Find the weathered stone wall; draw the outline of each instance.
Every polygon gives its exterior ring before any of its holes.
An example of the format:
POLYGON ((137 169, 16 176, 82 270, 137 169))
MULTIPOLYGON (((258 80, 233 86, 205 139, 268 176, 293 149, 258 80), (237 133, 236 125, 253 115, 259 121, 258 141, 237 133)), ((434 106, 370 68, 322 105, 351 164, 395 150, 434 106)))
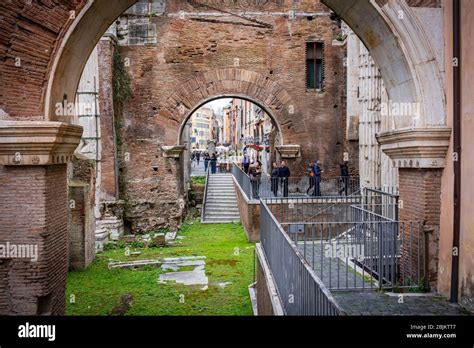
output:
POLYGON ((68 186, 69 192, 68 204, 69 206, 68 214, 69 260, 69 267, 72 269, 84 269, 91 264, 95 256, 95 216, 94 211, 96 194, 95 193, 96 168, 95 161, 76 157, 71 165, 72 167, 72 177, 69 178, 68 186))
POLYGON ((132 78, 133 96, 124 108, 121 136, 123 140, 122 154, 129 154, 128 161, 123 161, 122 175, 127 183, 122 189, 127 203, 126 216, 132 223, 132 229, 142 230, 164 227, 175 227, 183 210, 178 205, 184 194, 180 183, 182 170, 178 161, 161 157, 160 146, 176 144, 188 111, 197 106, 197 102, 207 97, 230 93, 248 95, 252 93, 274 108, 269 107, 282 128, 284 144, 301 144, 301 158, 289 162, 293 175, 303 175, 309 162, 320 158, 326 175, 338 175, 344 149, 344 108, 343 99, 345 78, 343 72, 344 47, 333 42, 340 32, 339 24, 330 18, 328 9, 316 1, 305 0, 294 6, 292 2, 285 1, 278 5, 270 1, 265 6, 221 3, 218 7, 230 11, 247 10, 261 13, 251 18, 272 26, 268 28, 230 15, 212 16, 198 15, 203 11, 212 12, 209 8, 195 7, 184 1, 168 1, 168 11, 166 15, 152 18, 158 34, 158 44, 127 46, 121 47, 122 54, 129 64, 129 72, 132 78), (322 40, 325 45, 324 92, 306 91, 306 41, 322 40), (255 78, 262 80, 249 84, 238 81, 234 67, 255 74, 255 78), (304 12, 312 15, 288 18, 288 11, 293 8, 300 14, 304 12), (286 103, 272 106, 272 101, 284 94, 286 103), (187 89, 194 88, 183 97, 178 90, 188 82, 187 89), (175 112, 180 105, 185 105, 186 113, 175 112), (185 11, 186 15, 180 19, 180 11, 185 11), (294 113, 289 113, 290 105, 294 107, 294 113))
POLYGON ((0 314, 15 314, 32 315, 49 313, 58 315, 64 313, 65 305, 65 289, 68 264, 67 221, 67 199, 66 164, 59 165, 8 167, 0 166, 0 181, 2 189, 0 191, 0 243, 4 245, 7 243, 21 245, 30 244, 38 247, 38 261, 12 257, 0 261, 0 292, 0 314))
POLYGON ((0 108, 12 117, 27 118, 44 118, 42 104, 53 57, 56 52, 57 46, 68 26, 72 23, 71 12, 77 14, 86 2, 82 0, 56 0, 52 1, 4 1, 0 2, 0 61, 0 108))

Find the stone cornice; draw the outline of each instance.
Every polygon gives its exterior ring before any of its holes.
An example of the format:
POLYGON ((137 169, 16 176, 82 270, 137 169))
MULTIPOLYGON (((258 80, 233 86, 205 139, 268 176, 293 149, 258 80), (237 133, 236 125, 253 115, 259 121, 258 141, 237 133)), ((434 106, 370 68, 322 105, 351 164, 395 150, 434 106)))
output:
POLYGON ((390 157, 395 167, 400 168, 443 168, 446 164, 446 156, 449 146, 452 129, 444 127, 428 128, 401 130, 383 133, 377 136, 377 140, 381 146, 381 150, 390 157))
POLYGON ((184 145, 175 145, 171 146, 161 146, 161 148, 163 152, 163 157, 168 158, 179 158, 186 148, 186 146, 184 145))
POLYGON ((277 148, 276 149, 279 153, 282 159, 292 159, 297 158, 301 156, 300 145, 279 145, 275 147, 277 148))
POLYGON ((0 165, 18 166, 21 165, 46 165, 67 163, 71 158, 80 141, 83 130, 81 126, 74 125, 60 122, 40 121, 12 121, 0 120, 0 165))

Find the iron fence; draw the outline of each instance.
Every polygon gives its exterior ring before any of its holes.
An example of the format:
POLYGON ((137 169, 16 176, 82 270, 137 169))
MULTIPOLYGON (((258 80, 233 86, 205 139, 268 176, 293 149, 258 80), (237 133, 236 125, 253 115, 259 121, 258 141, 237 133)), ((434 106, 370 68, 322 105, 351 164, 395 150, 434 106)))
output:
POLYGON ((358 192, 349 197, 320 197, 316 199, 308 198, 274 198, 264 200, 268 208, 317 275, 330 290, 377 289, 415 287, 421 290, 427 287, 426 242, 422 224, 418 222, 398 222, 398 196, 378 190, 363 189, 363 194, 358 192))
POLYGON ((337 177, 325 178, 320 180, 314 177, 308 177, 271 178, 270 176, 262 176, 258 178, 250 178, 238 165, 234 163, 232 173, 243 189, 245 188, 245 192, 250 199, 270 198, 281 197, 309 197, 342 196, 349 196, 359 191, 360 182, 358 177, 337 177))
POLYGON ((261 243, 270 268, 286 315, 343 315, 345 314, 330 292, 319 278, 303 256, 294 241, 292 241, 273 215, 265 202, 261 200, 261 243))
POLYGON ((246 195, 248 199, 252 199, 251 196, 252 191, 251 186, 250 179, 246 173, 235 163, 233 163, 232 166, 232 172, 233 176, 243 191, 246 195))

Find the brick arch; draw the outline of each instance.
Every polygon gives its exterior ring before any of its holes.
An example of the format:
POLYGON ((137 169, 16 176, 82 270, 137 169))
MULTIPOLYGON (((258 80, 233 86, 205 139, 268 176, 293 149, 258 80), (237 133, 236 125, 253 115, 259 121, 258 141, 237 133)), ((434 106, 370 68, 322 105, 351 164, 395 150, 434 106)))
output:
POLYGON ((248 100, 263 108, 272 119, 279 132, 282 146, 284 143, 284 139, 288 138, 288 127, 282 127, 292 122, 291 118, 297 111, 291 97, 284 88, 269 77, 256 72, 238 68, 223 68, 199 74, 181 85, 165 102, 159 112, 159 116, 170 118, 179 122, 180 126, 178 141, 180 145, 182 130, 193 113, 200 107, 213 100, 233 97, 248 100), (291 115, 289 109, 293 109, 291 115))
MULTIPOLYGON (((61 4, 45 2, 33 2, 33 7, 26 7, 23 3, 7 2, 0 4, 0 8, 10 20, 4 22, 4 34, 0 40, 0 52, 7 58, 0 62, 0 76, 3 83, 0 87, 0 108, 16 119, 29 118, 55 120, 54 105, 66 96, 68 101, 73 101, 82 71, 92 50, 109 25, 137 0, 73 0, 61 4), (21 67, 15 66, 15 58, 21 58, 21 67), (37 47, 41 52, 36 49, 25 50, 25 47, 37 47), (70 16, 70 11, 75 11, 74 20, 70 16)), ((397 1, 377 0, 321 0, 324 4, 342 17, 362 40, 379 66, 390 98, 394 101, 421 103, 422 117, 413 124, 397 124, 398 128, 441 124, 445 124, 445 109, 446 101, 442 79, 433 51, 414 12, 404 0, 397 1), (400 12, 404 14, 404 20, 397 19, 400 12)))
MULTIPOLYGON (((380 0, 320 0, 340 16, 350 27, 366 46, 372 57, 379 67, 390 100, 394 102, 407 103, 416 103, 420 105, 421 117, 412 119, 399 118, 395 120, 397 129, 417 127, 446 125, 445 107, 446 103, 443 78, 433 48, 417 16, 405 0, 396 1, 380 0)), ((434 1, 426 0, 426 4, 434 1)))

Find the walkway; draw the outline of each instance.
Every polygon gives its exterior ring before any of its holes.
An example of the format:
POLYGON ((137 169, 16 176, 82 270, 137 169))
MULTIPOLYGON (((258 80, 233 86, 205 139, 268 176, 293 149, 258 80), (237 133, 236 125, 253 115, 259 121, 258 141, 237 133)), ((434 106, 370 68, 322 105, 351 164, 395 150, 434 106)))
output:
POLYGON ((368 290, 366 291, 332 291, 333 295, 348 315, 361 316, 375 316, 420 315, 473 315, 459 305, 449 303, 444 297, 438 295, 428 294, 391 294, 383 293, 376 291, 368 290))
POLYGON ((204 167, 204 162, 202 159, 199 164, 199 166, 196 161, 193 161, 191 164, 191 176, 193 177, 197 177, 201 176, 202 177, 206 175, 206 173, 204 167))

